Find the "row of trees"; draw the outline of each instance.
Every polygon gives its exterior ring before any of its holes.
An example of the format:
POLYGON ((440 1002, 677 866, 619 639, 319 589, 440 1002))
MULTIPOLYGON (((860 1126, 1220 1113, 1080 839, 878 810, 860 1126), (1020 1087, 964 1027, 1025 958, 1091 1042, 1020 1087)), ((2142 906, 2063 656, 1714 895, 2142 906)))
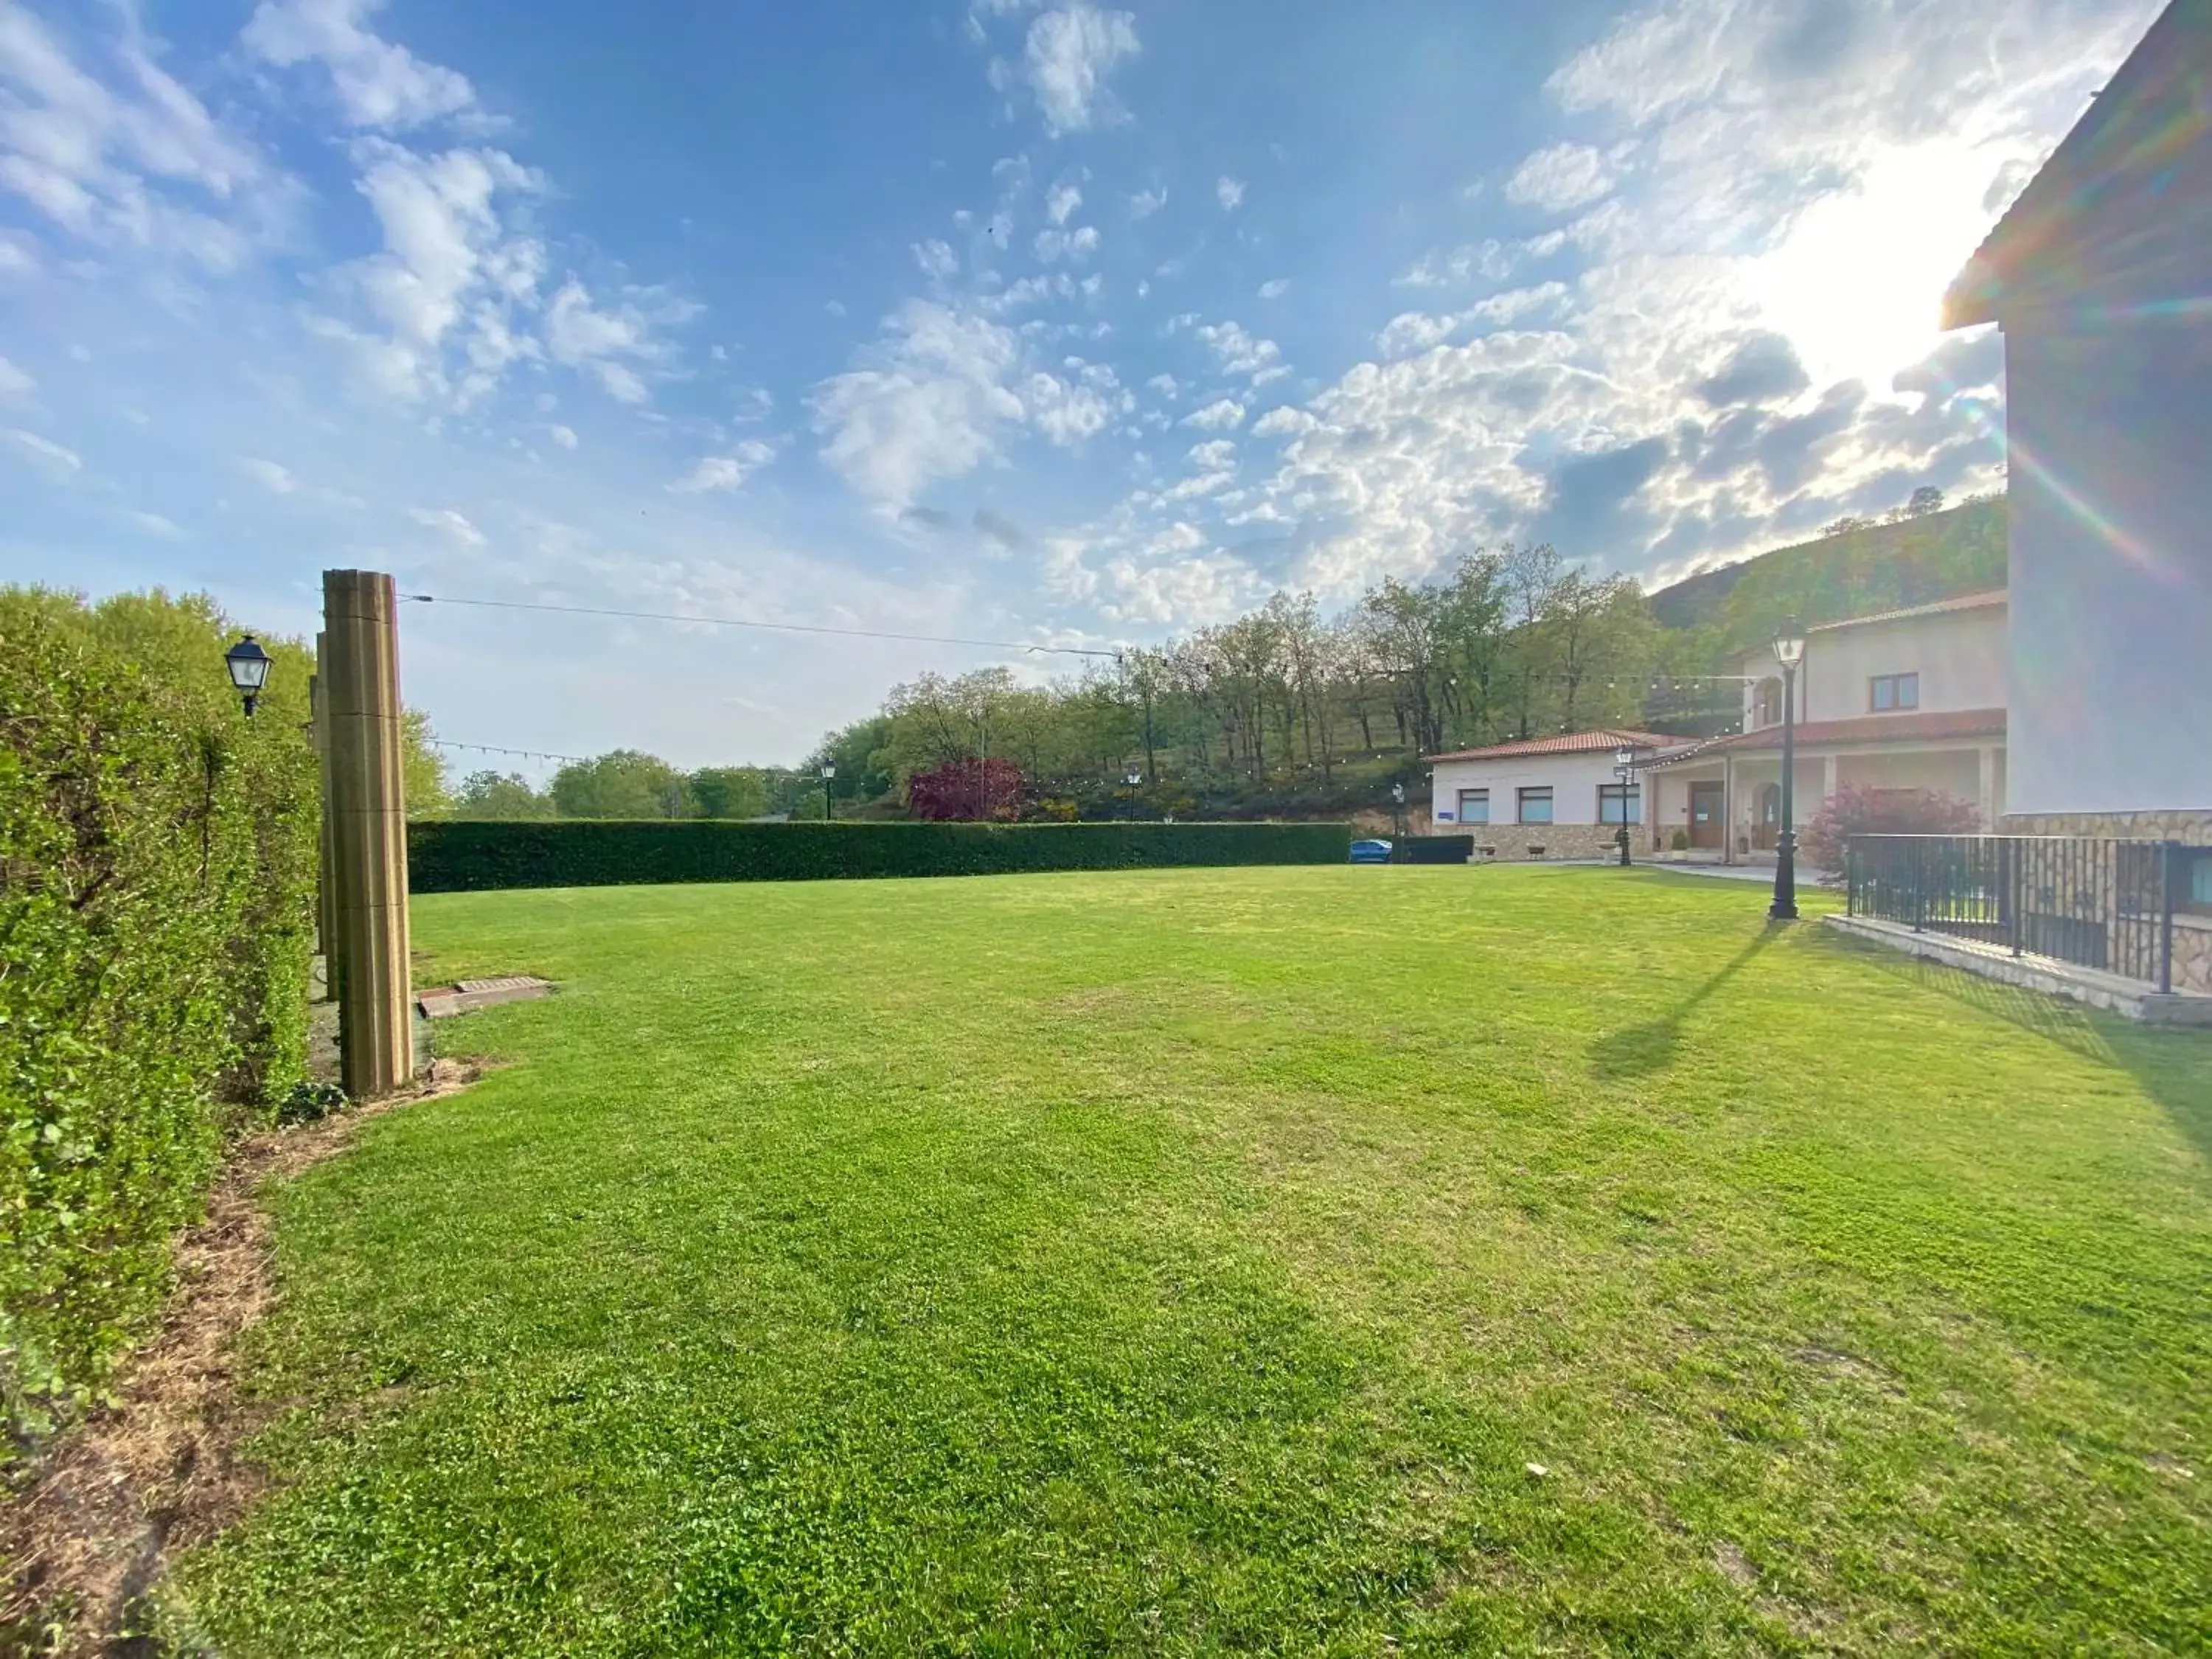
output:
POLYGON ((840 815, 1112 816, 1139 796, 1150 810, 1228 815, 1335 811, 1381 799, 1392 779, 1412 779, 1422 755, 1616 724, 1698 737, 1730 729, 1741 714, 1737 666, 1789 615, 1810 624, 2002 583, 2005 542, 2002 501, 1978 500, 1950 510, 1924 489, 1885 521, 1841 520, 1820 540, 1695 580, 1655 600, 1627 576, 1592 574, 1545 544, 1468 550, 1437 578, 1416 584, 1386 576, 1340 614, 1325 615, 1314 596, 1278 593, 1252 612, 1157 647, 1134 648, 1047 684, 1029 683, 1003 666, 896 685, 876 713, 829 734, 799 769, 714 768, 686 774, 651 756, 624 750, 563 767, 544 791, 517 776, 479 772, 459 787, 450 811, 471 817, 744 817, 823 812, 821 769, 834 766, 830 806, 840 815))

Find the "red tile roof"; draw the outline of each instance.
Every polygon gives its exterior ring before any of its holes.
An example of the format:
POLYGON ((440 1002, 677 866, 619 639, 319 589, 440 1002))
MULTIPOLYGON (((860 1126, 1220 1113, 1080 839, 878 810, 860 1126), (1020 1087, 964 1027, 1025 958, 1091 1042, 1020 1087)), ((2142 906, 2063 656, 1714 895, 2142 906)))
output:
MULTIPOLYGON (((1925 742, 2004 736, 2008 726, 2005 709, 1990 709, 1879 714, 1798 725, 1795 738, 1799 748, 1851 744, 1925 742)), ((1779 724, 1711 742, 1694 751, 1698 757, 1723 750, 1779 750, 1784 731, 1779 724)), ((1693 758, 1691 753, 1662 758, 1656 764, 1693 758)))
POLYGON ((1923 605, 1816 625, 1808 632, 1816 633, 1942 614, 2005 606, 2008 601, 2008 590, 2000 589, 1959 596, 1923 605))
POLYGON ((1491 746, 1426 756, 1428 762, 1464 761, 1613 750, 1623 746, 1641 750, 1656 750, 1680 744, 1684 739, 1638 731, 1622 729, 1606 729, 1504 743, 1491 746))

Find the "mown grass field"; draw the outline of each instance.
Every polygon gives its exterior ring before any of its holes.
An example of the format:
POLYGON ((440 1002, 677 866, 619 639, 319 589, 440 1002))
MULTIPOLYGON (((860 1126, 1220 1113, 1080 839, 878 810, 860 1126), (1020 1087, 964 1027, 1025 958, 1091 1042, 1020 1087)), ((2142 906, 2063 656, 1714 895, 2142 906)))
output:
POLYGON ((252 1341, 258 1389, 286 1408, 258 1448, 283 1483, 233 1533, 185 1558, 165 1590, 172 1631, 244 1655, 2203 1652, 2212 1632, 2212 1040, 2139 1030, 1851 946, 1814 924, 1770 932, 1758 888, 1601 870, 1375 867, 463 895, 417 903, 423 978, 534 970, 564 991, 444 1029, 447 1045, 511 1061, 471 1091, 368 1124, 355 1150, 275 1194, 285 1304, 252 1341))

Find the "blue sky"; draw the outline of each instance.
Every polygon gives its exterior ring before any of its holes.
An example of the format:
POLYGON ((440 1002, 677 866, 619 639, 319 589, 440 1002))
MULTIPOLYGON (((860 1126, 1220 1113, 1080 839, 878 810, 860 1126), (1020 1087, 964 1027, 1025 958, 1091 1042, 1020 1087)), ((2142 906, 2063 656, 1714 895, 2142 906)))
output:
MULTIPOLYGON (((2002 483, 2002 359, 1994 334, 1936 335, 1941 288, 2154 15, 2155 0, 1597 0, 1272 4, 1255 0, 863 0, 811 5, 297 0, 0 3, 0 578, 84 587, 207 587, 239 615, 310 632, 325 566, 386 568, 410 591, 1066 645, 1148 641, 1224 618, 1285 587, 1340 603, 1384 573, 1419 578, 1471 546, 1529 538, 1650 580, 1800 538, 1839 514, 2002 483)), ((451 738, 579 753, 630 744, 687 763, 787 761, 920 670, 1054 661, 982 649, 415 606, 402 642, 407 696, 451 738)))

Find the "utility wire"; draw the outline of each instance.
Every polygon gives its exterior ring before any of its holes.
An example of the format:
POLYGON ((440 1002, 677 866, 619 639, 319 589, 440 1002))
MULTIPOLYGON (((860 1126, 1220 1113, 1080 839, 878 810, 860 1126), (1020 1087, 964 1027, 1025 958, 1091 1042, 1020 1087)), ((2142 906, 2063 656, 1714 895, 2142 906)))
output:
POLYGON ((402 601, 714 625, 754 629, 988 648, 1102 658, 1120 658, 1121 651, 1000 641, 915 635, 907 633, 605 608, 433 595, 426 593, 398 594, 402 601))
POLYGON ((546 751, 490 745, 430 738, 425 740, 434 746, 452 750, 511 756, 518 757, 587 763, 591 758, 546 751))

